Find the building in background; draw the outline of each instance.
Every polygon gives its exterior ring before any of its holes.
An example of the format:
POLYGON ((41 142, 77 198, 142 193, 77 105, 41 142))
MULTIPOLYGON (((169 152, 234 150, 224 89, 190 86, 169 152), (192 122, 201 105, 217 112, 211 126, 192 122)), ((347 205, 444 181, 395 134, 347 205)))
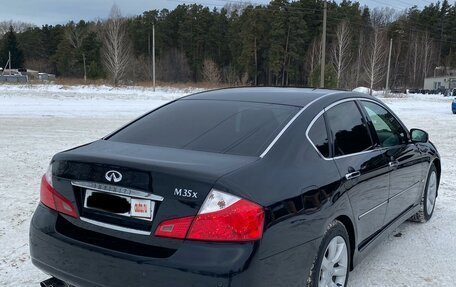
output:
POLYGON ((456 76, 441 76, 439 77, 435 77, 425 78, 424 83, 424 89, 427 90, 451 90, 456 89, 456 76))
POLYGON ((0 82, 17 83, 23 83, 28 82, 32 80, 43 81, 52 81, 56 78, 54 74, 42 73, 34 70, 26 69, 0 69, 0 82))

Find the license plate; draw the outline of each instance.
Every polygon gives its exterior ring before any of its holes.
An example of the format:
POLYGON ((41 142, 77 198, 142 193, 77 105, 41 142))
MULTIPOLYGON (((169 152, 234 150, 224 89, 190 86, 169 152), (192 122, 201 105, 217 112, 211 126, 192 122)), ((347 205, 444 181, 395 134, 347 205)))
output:
POLYGON ((90 209, 94 209, 123 216, 141 219, 150 221, 152 220, 155 206, 155 202, 147 199, 143 199, 120 195, 116 195, 111 193, 100 192, 92 190, 86 190, 84 204, 84 208, 90 209))

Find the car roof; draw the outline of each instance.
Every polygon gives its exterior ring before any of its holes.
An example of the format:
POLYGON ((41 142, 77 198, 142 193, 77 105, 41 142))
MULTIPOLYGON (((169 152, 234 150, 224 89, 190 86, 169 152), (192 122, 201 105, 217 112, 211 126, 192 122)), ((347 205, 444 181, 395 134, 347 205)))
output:
POLYGON ((184 97, 185 100, 215 100, 238 101, 252 102, 276 104, 298 106, 302 107, 307 105, 317 99, 330 94, 351 94, 361 96, 367 96, 359 93, 335 90, 304 88, 274 87, 243 87, 241 88, 228 88, 201 92, 184 97))

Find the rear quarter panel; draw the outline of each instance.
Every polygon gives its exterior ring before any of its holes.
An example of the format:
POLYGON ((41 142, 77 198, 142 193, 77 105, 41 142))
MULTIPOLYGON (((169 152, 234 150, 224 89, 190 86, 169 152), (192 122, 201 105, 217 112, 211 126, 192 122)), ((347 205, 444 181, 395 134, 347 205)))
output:
POLYGON ((310 107, 298 118, 282 136, 276 144, 264 158, 248 166, 224 176, 217 181, 216 187, 238 195, 258 203, 266 208, 267 214, 265 230, 258 253, 260 258, 271 256, 322 237, 328 224, 338 216, 343 215, 353 219, 351 207, 347 195, 341 192, 341 176, 333 160, 322 159, 307 139, 305 134, 308 125, 312 120, 324 107, 328 102, 323 101, 317 105, 310 107))

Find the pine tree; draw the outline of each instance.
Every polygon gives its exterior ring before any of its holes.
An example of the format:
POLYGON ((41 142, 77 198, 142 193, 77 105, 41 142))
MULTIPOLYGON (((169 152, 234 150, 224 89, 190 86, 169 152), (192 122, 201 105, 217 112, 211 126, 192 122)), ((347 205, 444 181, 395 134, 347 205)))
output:
POLYGON ((23 68, 24 64, 24 56, 22 50, 18 46, 16 35, 12 26, 10 26, 9 31, 5 35, 3 40, 3 44, 0 50, 0 66, 4 66, 8 60, 8 55, 10 51, 11 54, 11 67, 16 69, 19 68, 23 68))

